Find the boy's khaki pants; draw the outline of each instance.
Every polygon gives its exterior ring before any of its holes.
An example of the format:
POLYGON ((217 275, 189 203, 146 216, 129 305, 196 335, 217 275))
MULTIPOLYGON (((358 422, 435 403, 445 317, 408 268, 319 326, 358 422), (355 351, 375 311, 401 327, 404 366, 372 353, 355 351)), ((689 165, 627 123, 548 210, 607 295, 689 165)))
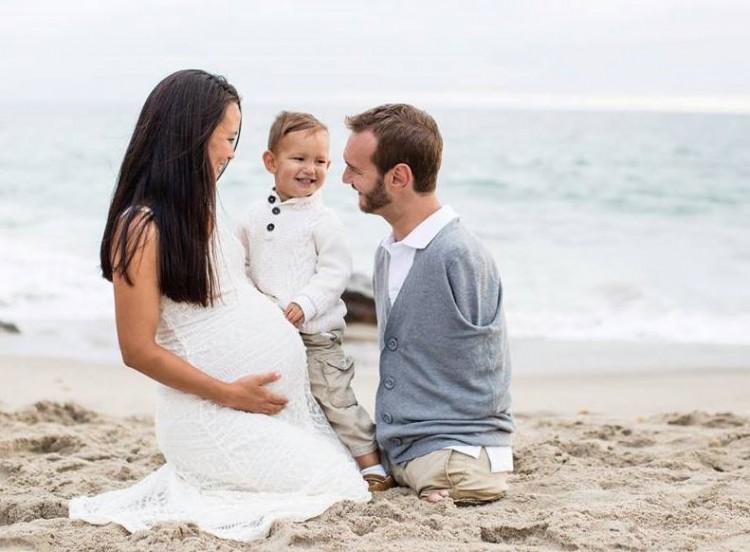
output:
POLYGON ((312 393, 339 438, 355 458, 378 449, 374 434, 375 427, 367 411, 358 403, 351 384, 354 373, 353 360, 344 353, 342 346, 342 331, 334 331, 320 334, 300 334, 306 347, 309 378, 312 393))

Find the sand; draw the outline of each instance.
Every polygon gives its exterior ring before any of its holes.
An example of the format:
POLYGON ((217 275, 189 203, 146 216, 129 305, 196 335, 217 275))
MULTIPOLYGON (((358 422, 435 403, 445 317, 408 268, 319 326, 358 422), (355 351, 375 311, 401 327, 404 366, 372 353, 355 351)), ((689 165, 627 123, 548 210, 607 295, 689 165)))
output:
MULTIPOLYGON (((750 359, 745 348, 675 347, 528 342, 514 344, 517 371, 513 386, 518 429, 514 446, 515 468, 508 495, 497 503, 479 507, 456 507, 450 500, 436 506, 419 501, 407 488, 377 494, 370 504, 339 503, 317 518, 301 523, 277 523, 267 539, 250 544, 216 539, 188 523, 171 523, 131 535, 117 525, 95 526, 67 520, 67 500, 74 496, 125 487, 148 474, 163 462, 153 437, 153 385, 145 378, 121 366, 60 359, 0 355, 0 550, 89 551, 319 550, 323 551, 544 550, 669 550, 750 551, 750 359), (556 376, 544 369, 554 362, 556 376)), ((357 394, 369 409, 377 377, 374 368, 376 350, 370 331, 353 332, 346 347, 358 360, 357 394)))

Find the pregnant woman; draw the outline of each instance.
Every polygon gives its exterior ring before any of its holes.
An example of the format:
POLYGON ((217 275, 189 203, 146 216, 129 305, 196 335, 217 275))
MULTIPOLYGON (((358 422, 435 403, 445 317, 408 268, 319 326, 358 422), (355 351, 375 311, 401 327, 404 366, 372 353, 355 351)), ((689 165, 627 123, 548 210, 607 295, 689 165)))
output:
POLYGON ((124 362, 159 383, 155 421, 157 441, 167 464, 133 486, 92 497, 77 497, 70 502, 70 517, 96 524, 115 522, 134 532, 164 521, 188 521, 219 537, 247 541, 263 537, 276 519, 303 520, 317 515, 339 500, 367 501, 370 496, 358 469, 329 426, 309 391, 304 347, 295 328, 285 320, 280 310, 260 293, 244 275, 244 251, 234 236, 219 225, 216 216, 216 182, 234 153, 241 126, 240 99, 235 89, 222 78, 196 69, 176 72, 157 85, 144 105, 121 166, 102 241, 101 262, 104 277, 113 281, 118 338, 124 362))

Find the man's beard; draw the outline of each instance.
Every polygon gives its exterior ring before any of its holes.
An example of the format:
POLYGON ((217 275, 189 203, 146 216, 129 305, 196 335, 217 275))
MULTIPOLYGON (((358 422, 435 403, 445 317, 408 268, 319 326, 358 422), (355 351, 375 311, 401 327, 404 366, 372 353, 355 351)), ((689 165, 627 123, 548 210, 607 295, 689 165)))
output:
POLYGON ((385 189, 384 179, 380 176, 379 176, 374 189, 370 192, 366 194, 362 193, 360 204, 361 211, 368 213, 374 213, 379 209, 391 203, 392 198, 385 189))

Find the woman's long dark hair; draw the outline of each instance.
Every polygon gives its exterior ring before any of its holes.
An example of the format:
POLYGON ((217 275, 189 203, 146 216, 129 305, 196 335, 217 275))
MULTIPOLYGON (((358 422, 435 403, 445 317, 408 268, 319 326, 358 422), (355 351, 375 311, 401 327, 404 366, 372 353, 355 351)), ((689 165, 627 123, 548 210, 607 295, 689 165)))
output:
POLYGON ((100 256, 103 277, 111 281, 115 272, 132 285, 128 269, 136 253, 143 243, 145 229, 153 222, 157 229, 159 286, 162 294, 178 302, 187 302, 206 306, 212 304, 218 289, 210 243, 215 224, 216 206, 216 177, 208 156, 208 140, 222 120, 226 109, 232 103, 240 104, 239 94, 224 78, 199 70, 183 70, 168 76, 157 85, 144 104, 122 163, 109 211, 101 245, 100 256))

